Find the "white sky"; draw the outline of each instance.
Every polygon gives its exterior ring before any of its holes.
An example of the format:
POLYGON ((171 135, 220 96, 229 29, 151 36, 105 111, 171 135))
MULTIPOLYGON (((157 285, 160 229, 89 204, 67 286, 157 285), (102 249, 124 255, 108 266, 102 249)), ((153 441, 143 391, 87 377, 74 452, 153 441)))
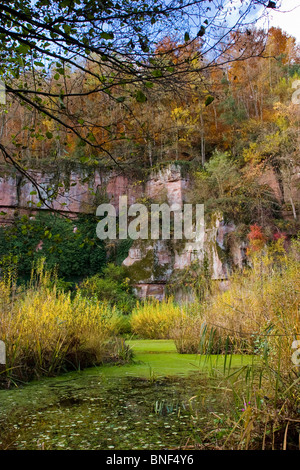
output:
MULTIPOLYGON (((290 35, 295 37, 300 44, 300 0, 281 0, 281 4, 280 11, 269 10, 269 26, 279 27, 290 35)), ((260 25, 260 22, 257 24, 260 25)))

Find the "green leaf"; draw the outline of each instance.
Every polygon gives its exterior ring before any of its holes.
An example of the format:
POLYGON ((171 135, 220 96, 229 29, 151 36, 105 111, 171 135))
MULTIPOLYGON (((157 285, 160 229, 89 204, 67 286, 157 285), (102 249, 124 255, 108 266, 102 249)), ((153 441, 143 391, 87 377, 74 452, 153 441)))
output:
POLYGON ((138 92, 137 90, 136 97, 136 101, 142 103, 146 102, 147 100, 147 98, 141 90, 139 90, 138 92))
POLYGON ((185 32, 184 37, 184 41, 187 42, 190 40, 190 37, 188 32, 185 32))
POLYGON ((27 54, 30 50, 31 49, 29 45, 25 44, 20 44, 22 45, 19 45, 16 49, 17 52, 23 54, 27 54))
POLYGON ((69 25, 65 24, 63 26, 64 31, 66 34, 70 34, 71 30, 71 27, 69 25))
POLYGON ((205 33, 206 30, 204 26, 202 24, 201 27, 197 34, 197 37, 202 37, 205 33))
POLYGON ((213 102, 215 98, 212 96, 210 95, 206 97, 205 102, 205 106, 207 106, 213 102))
POLYGON ((157 78, 162 77, 163 75, 162 71, 158 69, 156 69, 152 71, 152 75, 157 78))
POLYGON ((53 135, 51 132, 47 131, 46 133, 46 137, 49 139, 50 139, 54 136, 53 135))
POLYGON ((114 34, 111 32, 102 32, 100 35, 101 38, 107 40, 114 39, 114 34))

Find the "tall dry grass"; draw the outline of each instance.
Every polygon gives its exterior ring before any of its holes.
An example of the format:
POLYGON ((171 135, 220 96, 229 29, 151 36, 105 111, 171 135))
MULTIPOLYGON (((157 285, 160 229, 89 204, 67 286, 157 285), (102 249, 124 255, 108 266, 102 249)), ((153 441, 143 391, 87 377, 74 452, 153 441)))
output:
MULTIPOLYGON (((291 346, 294 340, 300 339, 300 261, 299 257, 300 249, 300 242, 296 240, 292 244, 291 248, 287 254, 279 242, 270 246, 268 250, 253 257, 252 262, 252 268, 236 274, 230 280, 230 287, 226 292, 215 294, 199 311, 199 323, 198 332, 203 323, 207 326, 207 334, 214 330, 214 345, 229 343, 233 352, 246 352, 267 354, 269 362, 277 361, 279 348, 281 352, 281 370, 291 367, 291 346)), ((202 339, 193 338, 197 343, 202 339)))
POLYGON ((8 380, 26 380, 43 375, 53 375, 65 370, 97 364, 118 358, 118 343, 116 337, 122 325, 122 319, 115 309, 95 299, 87 299, 81 296, 80 289, 72 299, 71 294, 57 290, 55 280, 52 274, 44 270, 43 261, 35 269, 29 286, 25 289, 17 288, 11 276, 6 276, 0 282, 0 339, 6 343, 7 361, 5 369, 1 373, 0 378, 8 380))

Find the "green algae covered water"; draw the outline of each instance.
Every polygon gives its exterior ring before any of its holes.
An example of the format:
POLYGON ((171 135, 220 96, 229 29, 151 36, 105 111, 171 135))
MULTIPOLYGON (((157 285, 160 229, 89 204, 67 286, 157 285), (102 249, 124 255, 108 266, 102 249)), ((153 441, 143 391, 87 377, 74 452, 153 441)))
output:
MULTIPOLYGON (((47 378, 16 389, 0 390, 0 449, 118 449, 122 450, 141 449, 157 450, 182 448, 190 443, 200 442, 207 430, 208 423, 215 419, 222 421, 224 408, 232 406, 232 398, 228 389, 219 387, 211 375, 211 371, 222 371, 224 367, 224 358, 220 357, 200 358, 193 355, 178 355, 172 341, 148 341, 139 340, 129 342, 135 352, 134 363, 121 366, 111 365, 91 368, 81 372, 73 372, 54 378, 47 378)), ((251 357, 233 356, 231 367, 239 367, 251 361, 251 357)))

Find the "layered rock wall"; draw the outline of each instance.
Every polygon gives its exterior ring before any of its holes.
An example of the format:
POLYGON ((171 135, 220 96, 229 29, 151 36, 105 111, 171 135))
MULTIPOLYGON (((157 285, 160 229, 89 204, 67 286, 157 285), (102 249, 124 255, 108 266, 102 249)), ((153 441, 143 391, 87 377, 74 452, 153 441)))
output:
MULTIPOLYGON (((45 172, 32 170, 31 175, 38 185, 38 191, 32 182, 16 173, 0 172, 0 223, 4 224, 11 223, 14 215, 51 209, 63 212, 74 218, 79 213, 95 213, 97 205, 103 202, 109 202, 115 206, 117 214, 119 209, 119 197, 126 195, 128 199, 128 205, 138 202, 166 202, 170 205, 177 204, 181 207, 188 199, 188 195, 192 188, 192 180, 188 175, 183 176, 180 165, 173 164, 151 172, 142 180, 134 176, 125 175, 115 170, 94 170, 88 173, 80 169, 74 169, 63 175, 56 169, 45 172), (38 192, 40 192, 48 204, 41 203, 38 192)), ((216 214, 215 218, 205 227, 204 239, 191 242, 164 240, 138 240, 134 242, 123 264, 129 268, 136 279, 136 289, 142 297, 152 295, 162 299, 164 295, 164 286, 176 271, 187 269, 194 263, 202 263, 205 255, 209 262, 212 280, 226 280, 231 266, 241 267, 245 261, 245 245, 233 238, 228 252, 228 237, 237 229, 233 223, 225 224, 220 215, 216 214)), ((274 173, 268 171, 265 181, 273 190, 278 199, 283 197, 274 173)))

